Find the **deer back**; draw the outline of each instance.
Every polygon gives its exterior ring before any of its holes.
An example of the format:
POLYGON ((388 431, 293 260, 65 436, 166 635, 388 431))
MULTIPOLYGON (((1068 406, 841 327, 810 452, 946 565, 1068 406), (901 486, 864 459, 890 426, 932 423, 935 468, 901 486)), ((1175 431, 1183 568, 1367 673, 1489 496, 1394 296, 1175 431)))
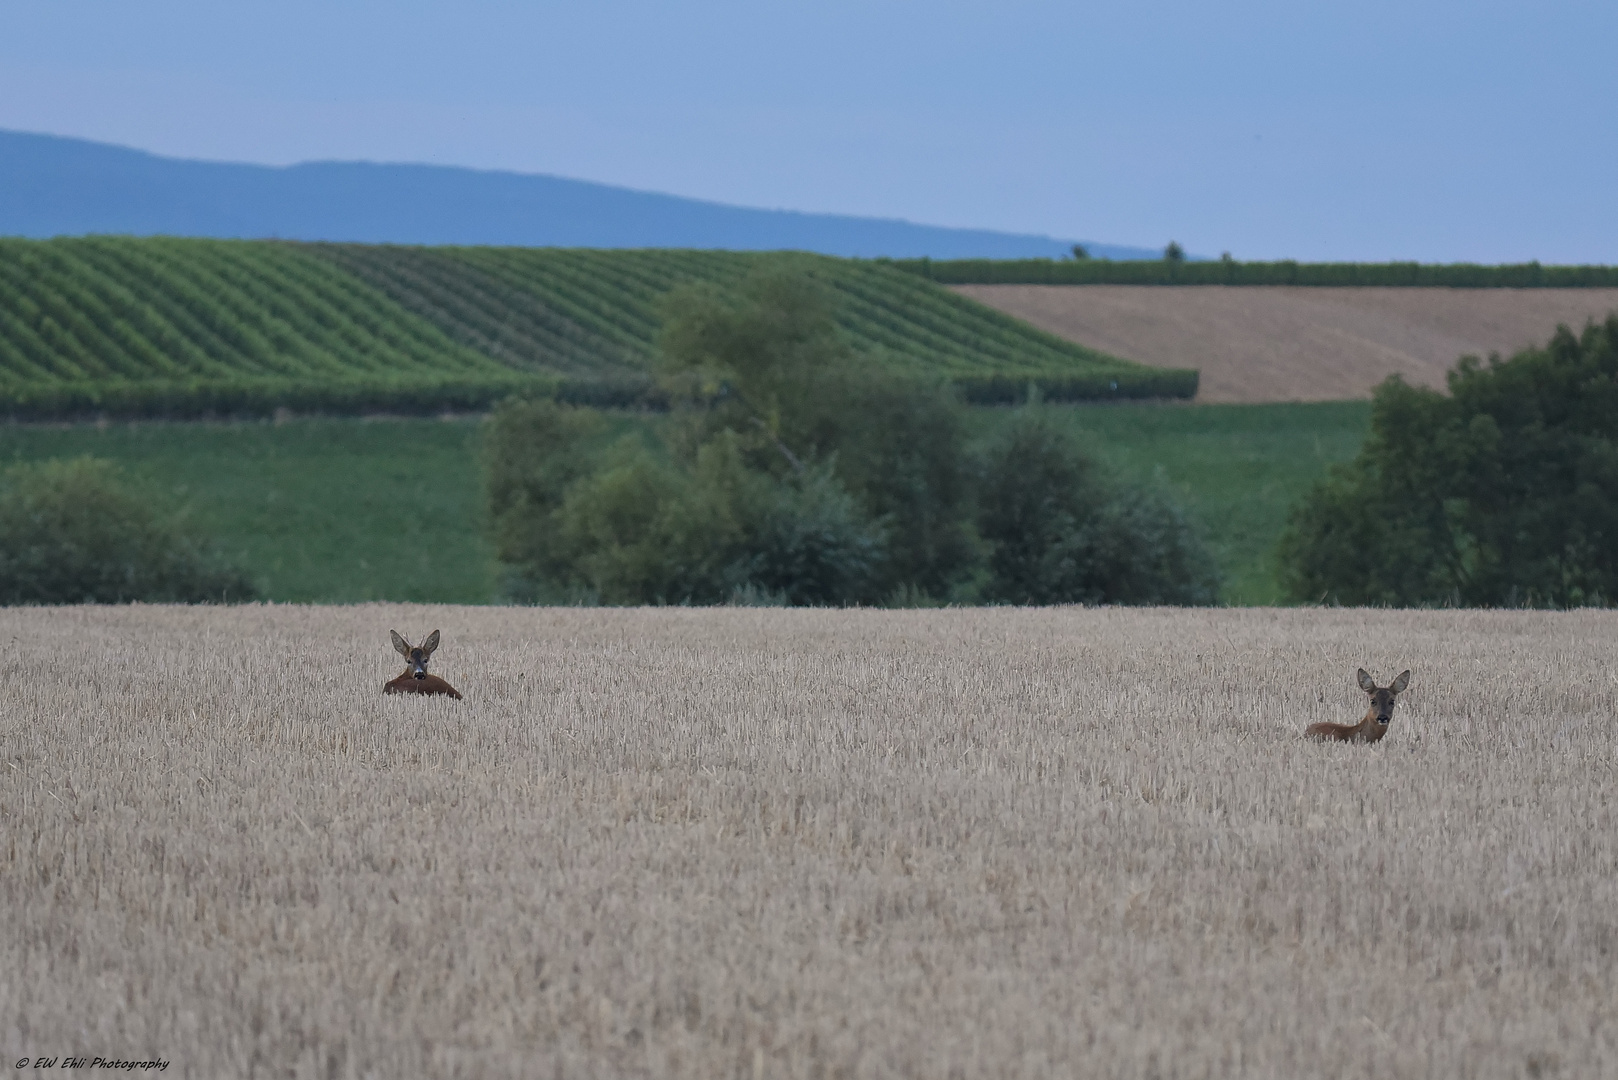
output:
POLYGON ((1342 724, 1327 722, 1318 722, 1310 725, 1306 730, 1307 736, 1327 741, 1355 742, 1368 744, 1377 742, 1387 733, 1388 725, 1376 724, 1376 709, 1374 704, 1358 724, 1342 724))
POLYGON ((426 695, 444 695, 459 700, 463 697, 451 684, 437 676, 428 674, 420 678, 415 678, 409 668, 404 673, 384 685, 384 692, 389 694, 404 693, 426 695))

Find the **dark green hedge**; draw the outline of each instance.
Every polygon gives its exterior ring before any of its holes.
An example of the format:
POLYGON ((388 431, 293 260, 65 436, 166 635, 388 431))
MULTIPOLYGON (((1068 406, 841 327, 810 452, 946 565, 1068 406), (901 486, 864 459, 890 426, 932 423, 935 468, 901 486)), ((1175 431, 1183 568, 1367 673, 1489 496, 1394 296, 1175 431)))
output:
POLYGON ((1140 369, 1119 372, 1076 375, 1002 375, 958 377, 955 381, 967 403, 979 405, 1015 404, 1029 400, 1031 387, 1037 388, 1043 400, 1061 402, 1167 398, 1194 399, 1198 387, 1199 371, 1183 369, 1140 369))
POLYGON ((1211 261, 1191 262, 1027 259, 1023 260, 906 260, 876 260, 941 284, 1056 284, 1376 286, 1473 288, 1584 287, 1618 287, 1618 266, 1543 266, 1536 262, 1512 265, 1390 263, 1327 263, 1211 261))
POLYGON ((372 382, 266 380, 83 382, 0 388, 0 418, 22 421, 61 420, 103 417, 114 419, 185 419, 270 416, 278 409, 340 415, 372 413, 423 415, 484 409, 513 393, 544 394, 570 393, 582 399, 601 395, 595 387, 565 387, 554 377, 514 377, 510 379, 424 383, 420 381, 372 382))
MULTIPOLYGON (((667 409, 667 395, 648 378, 595 379, 528 376, 494 380, 447 380, 436 383, 317 382, 270 380, 72 383, 0 388, 0 420, 28 422, 94 419, 187 419, 269 417, 278 410, 329 415, 436 415, 447 412, 482 411, 509 397, 551 398, 567 404, 598 408, 667 409)), ((973 404, 1019 403, 1028 399, 1030 386, 1036 386, 1045 400, 1070 401, 1195 397, 1198 372, 1185 370, 1143 369, 1110 374, 965 376, 954 380, 966 401, 973 404)))

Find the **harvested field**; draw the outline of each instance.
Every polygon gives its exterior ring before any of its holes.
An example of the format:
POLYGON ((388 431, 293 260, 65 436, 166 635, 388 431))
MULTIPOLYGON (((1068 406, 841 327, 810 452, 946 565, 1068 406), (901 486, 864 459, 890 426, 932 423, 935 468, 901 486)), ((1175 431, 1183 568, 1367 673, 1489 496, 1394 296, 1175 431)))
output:
POLYGON ((9 1055, 161 1056, 178 1076, 651 1076, 1586 1077, 1618 1073, 1618 685, 1612 656, 1618 613, 1009 609, 916 611, 475 609, 366 606, 0 610, 8 693, 1 717, 0 1045, 9 1055), (1373 748, 1304 742, 1304 724, 1363 713, 1355 666, 1387 679, 1407 665, 1415 674, 1386 739, 1373 748), (384 699, 379 685, 403 666, 387 645, 389 626, 414 636, 438 625, 445 637, 434 666, 467 701, 384 699))
POLYGON ((1577 329, 1618 309, 1618 289, 1317 288, 1313 287, 959 285, 951 289, 1074 342, 1150 366, 1200 368, 1199 401, 1245 403, 1367 398, 1375 385, 1394 372, 1415 384, 1443 388, 1445 372, 1463 355, 1510 354, 1530 345, 1542 345, 1561 323, 1577 329))

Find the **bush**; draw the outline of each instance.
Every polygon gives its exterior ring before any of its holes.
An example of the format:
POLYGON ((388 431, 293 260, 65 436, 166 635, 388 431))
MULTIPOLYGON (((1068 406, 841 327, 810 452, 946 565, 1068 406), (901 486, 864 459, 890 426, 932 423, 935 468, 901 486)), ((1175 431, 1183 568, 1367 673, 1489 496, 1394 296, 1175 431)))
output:
POLYGON ((888 555, 886 530, 871 518, 828 467, 817 467, 779 486, 755 540, 747 576, 749 586, 794 606, 836 606, 857 602, 870 602, 883 594, 881 579, 888 555))
POLYGON ((150 495, 140 490, 112 463, 86 457, 73 460, 14 465, 0 475, 0 605, 153 602, 238 602, 254 598, 255 589, 244 573, 221 562, 202 540, 160 516, 150 495))
POLYGON ((1121 486, 1102 476, 1068 436, 1035 410, 1028 410, 988 452, 983 463, 978 530, 989 549, 982 599, 1015 604, 1089 603, 1198 605, 1214 603, 1220 582, 1213 558, 1180 511, 1155 492, 1121 486))
POLYGON ((1464 358, 1449 375, 1449 396, 1389 379, 1375 392, 1370 434, 1357 460, 1332 472, 1295 510, 1279 548, 1284 585, 1295 599, 1352 604, 1503 606, 1608 605, 1618 600, 1618 319, 1618 314, 1576 336, 1563 327, 1543 349, 1528 350, 1507 361, 1464 358))
POLYGON ((514 571, 506 591, 512 599, 631 604, 709 604, 733 602, 739 597, 793 605, 842 605, 872 598, 875 568, 882 560, 885 536, 828 469, 820 467, 780 479, 745 465, 739 439, 722 432, 702 445, 689 468, 629 437, 600 456, 593 471, 574 476, 562 494, 512 504, 496 519, 498 535, 507 538, 500 555, 514 571))
POLYGON ((746 468, 733 441, 721 438, 704 445, 692 469, 683 469, 630 442, 622 443, 600 471, 572 486, 560 511, 560 542, 571 561, 566 584, 588 588, 602 602, 612 604, 721 604, 748 582, 749 553, 769 496, 770 479, 746 468))

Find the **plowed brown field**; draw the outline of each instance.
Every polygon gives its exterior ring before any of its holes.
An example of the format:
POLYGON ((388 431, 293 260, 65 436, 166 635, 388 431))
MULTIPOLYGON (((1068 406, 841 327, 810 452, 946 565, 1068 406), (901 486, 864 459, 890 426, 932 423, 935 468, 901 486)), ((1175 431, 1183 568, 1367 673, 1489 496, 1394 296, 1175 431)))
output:
POLYGON ((1560 322, 1577 328, 1618 308, 1618 289, 1513 289, 964 285, 953 290, 1067 339, 1151 366, 1200 368, 1199 401, 1247 403, 1365 398, 1379 381, 1396 372, 1415 384, 1443 387, 1445 372, 1463 355, 1509 354, 1548 339, 1560 322))

